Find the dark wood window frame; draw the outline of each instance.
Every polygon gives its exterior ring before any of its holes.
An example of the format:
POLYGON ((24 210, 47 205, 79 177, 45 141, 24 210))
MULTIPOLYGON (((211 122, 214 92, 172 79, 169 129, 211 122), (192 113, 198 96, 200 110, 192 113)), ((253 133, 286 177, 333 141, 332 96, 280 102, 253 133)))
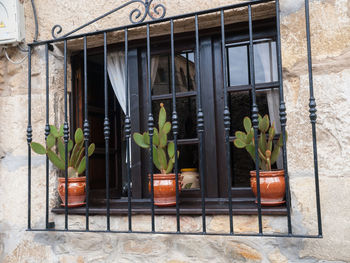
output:
MULTIPOLYGON (((214 129, 205 128, 205 169, 207 214, 224 214, 228 213, 226 166, 224 135, 224 128, 222 115, 223 109, 223 85, 220 28, 213 28, 200 31, 200 56, 201 82, 212 87, 202 89, 202 101, 205 100, 203 111, 205 117, 204 121, 206 127, 215 127, 214 129)), ((133 102, 137 101, 140 103, 131 103, 132 133, 147 130, 147 103, 146 72, 145 68, 146 62, 145 41, 138 40, 130 41, 128 54, 129 70, 132 74, 129 80, 130 97, 133 102)), ((148 191, 148 179, 147 154, 134 144, 131 147, 133 160, 131 169, 132 183, 132 201, 133 213, 150 213, 150 201, 148 191)), ((257 214, 257 210, 252 192, 249 187, 231 187, 234 214, 257 214)), ((72 122, 73 128, 79 126, 79 113, 80 108, 77 103, 77 98, 82 95, 79 86, 83 88, 80 68, 81 53, 72 56, 73 76, 73 83, 72 110, 72 122)), ((201 214, 200 203, 200 190, 191 190, 181 192, 180 214, 201 214)), ((121 177, 117 175, 114 179, 114 186, 111 203, 111 214, 127 214, 127 200, 121 197, 121 177)), ((226 26, 226 43, 240 42, 249 40, 247 22, 226 26)), ((275 18, 254 22, 254 39, 268 38, 275 39, 276 35, 275 28, 275 18)), ((194 32, 175 34, 175 47, 178 52, 194 49, 194 32)), ((90 214, 106 214, 104 192, 103 191, 91 191, 91 197, 90 214)), ((166 36, 151 38, 152 55, 170 52, 169 38, 166 36)), ((286 209, 283 205, 279 207, 264 207, 261 213, 266 214, 286 215, 286 209)), ((228 87, 228 92, 247 91, 251 89, 250 84, 238 86, 228 87)), ((155 214, 176 214, 175 208, 160 208, 156 207, 155 214)), ((279 83, 267 83, 257 85, 257 90, 275 87, 279 83)), ((85 214, 85 208, 73 208, 69 213, 85 214)), ((198 139, 194 138, 189 140, 180 140, 179 145, 184 144, 197 143, 198 139)), ((89 49, 88 54, 100 54, 104 51, 100 48, 89 49)), ((122 49, 121 45, 115 44, 107 46, 109 50, 116 49, 122 49)), ((196 96, 195 91, 190 94, 177 94, 177 97, 196 96)), ((156 100, 164 99, 168 96, 160 95, 152 97, 156 100)), ((54 212, 65 212, 60 208, 55 208, 54 212)))

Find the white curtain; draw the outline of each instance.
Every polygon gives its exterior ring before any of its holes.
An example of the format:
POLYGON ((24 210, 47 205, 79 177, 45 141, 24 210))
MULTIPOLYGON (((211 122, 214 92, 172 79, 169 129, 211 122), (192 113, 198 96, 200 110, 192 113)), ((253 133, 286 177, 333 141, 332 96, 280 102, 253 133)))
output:
MULTIPOLYGON (((120 51, 115 51, 113 52, 109 52, 107 56, 107 69, 109 78, 116 97, 124 113, 126 113, 126 105, 125 82, 125 59, 124 52, 120 51)), ((159 56, 154 56, 151 60, 151 83, 153 84, 155 80, 159 62, 159 56)))
POLYGON ((123 112, 126 113, 126 104, 125 81, 125 59, 124 52, 118 51, 114 51, 116 52, 109 52, 107 56, 107 69, 110 81, 113 89, 121 108, 122 108, 123 112))

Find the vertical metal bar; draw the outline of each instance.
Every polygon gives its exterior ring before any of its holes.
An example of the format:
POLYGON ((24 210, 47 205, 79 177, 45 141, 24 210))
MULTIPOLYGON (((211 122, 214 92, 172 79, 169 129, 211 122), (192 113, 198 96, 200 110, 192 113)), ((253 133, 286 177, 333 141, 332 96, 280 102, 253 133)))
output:
POLYGON ((221 30, 222 52, 222 61, 224 89, 224 112, 223 112, 225 132, 226 156, 226 165, 228 189, 228 200, 230 227, 230 234, 233 234, 234 231, 233 226, 232 202, 232 196, 231 189, 232 185, 231 170, 230 159, 231 161, 230 152, 230 143, 229 139, 230 133, 230 112, 228 107, 227 88, 228 83, 227 80, 227 63, 226 65, 227 59, 226 49, 225 36, 225 29, 224 14, 224 10, 221 10, 221 30))
POLYGON ((68 112, 67 105, 67 54, 67 40, 64 40, 64 124, 63 128, 65 149, 65 230, 68 230, 68 146, 69 134, 68 117, 67 110, 68 112))
MULTIPOLYGON (((256 103, 256 96, 255 81, 254 58, 253 35, 252 22, 252 18, 251 5, 248 5, 249 28, 249 50, 250 72, 250 83, 252 87, 252 122, 254 130, 254 142, 258 142, 258 107, 256 103)), ((262 234, 262 225, 261 204, 260 181, 259 161, 258 150, 258 144, 259 143, 255 143, 255 158, 256 156, 255 165, 256 170, 257 192, 258 217, 259 227, 259 234, 262 234)))
POLYGON ((174 21, 171 19, 170 23, 171 27, 171 75, 172 79, 171 84, 172 82, 172 102, 173 106, 172 119, 172 126, 174 139, 175 164, 174 170, 175 174, 176 188, 176 216, 177 228, 177 232, 180 233, 180 226, 179 205, 179 186, 178 181, 179 183, 178 172, 178 160, 177 151, 178 147, 177 143, 178 125, 178 118, 176 108, 176 100, 175 69, 175 58, 174 37, 174 21))
POLYGON ((131 127, 131 121, 130 117, 129 100, 129 87, 128 60, 128 30, 129 29, 125 28, 125 85, 126 107, 125 127, 126 143, 127 172, 128 188, 128 228, 129 232, 132 232, 132 219, 131 208, 132 210, 131 203, 131 179, 130 158, 130 149, 131 127))
POLYGON ((30 145, 32 141, 32 135, 31 114, 31 54, 32 50, 31 46, 28 46, 28 117, 27 134, 28 154, 28 205, 27 209, 28 209, 28 215, 27 221, 28 219, 27 226, 28 230, 32 229, 31 228, 31 149, 30 145))
POLYGON ((203 141, 204 125, 204 117, 202 109, 201 96, 201 91, 200 68, 200 61, 199 38, 198 15, 195 15, 195 27, 196 49, 196 73, 197 95, 197 102, 198 106, 197 115, 197 128, 199 139, 199 166, 201 189, 201 195, 202 217, 202 232, 206 234, 206 226, 205 205, 205 191, 204 168, 204 159, 203 161, 204 155, 203 141))
MULTIPOLYGON (((148 128, 150 139, 150 145, 153 145, 153 134, 154 120, 152 112, 152 91, 151 70, 151 62, 150 41, 150 27, 148 23, 147 25, 147 66, 148 94, 149 111, 148 118, 148 128)), ((152 221, 152 232, 156 231, 155 230, 155 226, 154 195, 153 174, 153 147, 150 147, 149 170, 150 168, 151 190, 151 199, 152 221)))
MULTIPOLYGON (((45 53, 46 73, 46 115, 45 136, 45 140, 46 140, 50 132, 49 119, 49 63, 49 59, 48 44, 46 44, 45 47, 45 53)), ((49 160, 47 154, 46 156, 46 214, 45 221, 46 229, 50 228, 49 227, 49 160)))
POLYGON ((87 38, 88 37, 84 36, 84 116, 83 130, 84 132, 85 151, 86 165, 85 175, 86 177, 86 211, 85 215, 86 219, 86 229, 88 232, 89 228, 89 160, 88 156, 89 138, 90 132, 89 128, 88 115, 88 106, 87 108, 88 100, 88 96, 87 91, 88 93, 87 82, 87 38))
POLYGON ((105 148, 105 170, 106 192, 106 213, 107 217, 106 220, 107 227, 107 231, 110 231, 110 195, 109 174, 109 148, 110 130, 110 126, 108 114, 108 91, 107 64, 107 34, 108 33, 104 32, 104 101, 105 110, 104 126, 105 148))
POLYGON ((309 0, 305 0, 305 12, 306 26, 307 48, 308 63, 309 85, 310 98, 309 101, 309 109, 310 115, 309 115, 312 127, 313 148, 314 158, 314 163, 315 183, 316 201, 317 209, 318 231, 319 236, 322 236, 322 228, 321 213, 320 198, 319 187, 318 164, 317 150, 316 129, 316 121, 317 117, 316 112, 316 102, 314 96, 313 84, 312 63, 311 43, 310 30, 309 6, 309 0))
MULTIPOLYGON (((292 233, 291 215, 290 202, 291 201, 290 196, 289 178, 288 171, 287 161, 286 140, 286 124, 287 120, 286 115, 286 108, 284 100, 283 84, 282 61, 281 51, 280 20, 280 15, 279 0, 275 0, 276 8, 276 20, 277 38, 276 42, 277 50, 278 76, 279 83, 279 87, 280 107, 279 105, 281 130, 283 139, 283 164, 285 176, 286 203, 287 205, 287 214, 288 234, 291 235, 292 233)), ((272 60, 271 63, 272 66, 272 60)), ((273 79, 270 80, 273 81, 273 79)))

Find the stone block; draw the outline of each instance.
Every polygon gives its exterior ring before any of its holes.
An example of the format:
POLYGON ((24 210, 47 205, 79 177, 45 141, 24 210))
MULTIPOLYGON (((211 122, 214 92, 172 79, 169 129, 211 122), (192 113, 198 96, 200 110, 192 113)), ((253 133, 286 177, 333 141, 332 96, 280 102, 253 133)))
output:
POLYGON ((81 256, 62 256, 59 262, 62 263, 83 263, 85 262, 83 257, 81 256))
POLYGON ((53 262, 53 259, 51 251, 49 247, 44 246, 36 244, 33 243, 28 240, 24 240, 20 242, 19 242, 16 248, 4 258, 2 262, 5 263, 16 263, 20 262, 31 263, 40 263, 53 262))
POLYGON ((268 259, 269 259, 271 263, 288 263, 288 259, 277 249, 275 250, 270 254, 269 253, 268 259))
POLYGON ((5 79, 3 74, 0 74, 0 84, 4 84, 5 83, 5 79))
POLYGON ((262 258, 262 256, 260 252, 254 248, 244 243, 239 242, 235 241, 228 241, 225 247, 225 253, 227 257, 232 259, 236 261, 237 262, 261 262, 262 258))

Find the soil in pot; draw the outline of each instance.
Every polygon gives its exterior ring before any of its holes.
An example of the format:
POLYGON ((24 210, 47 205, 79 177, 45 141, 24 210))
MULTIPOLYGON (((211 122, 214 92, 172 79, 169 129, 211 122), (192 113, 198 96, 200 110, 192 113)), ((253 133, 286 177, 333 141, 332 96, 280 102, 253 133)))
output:
MULTIPOLYGON (((276 206, 285 203, 284 199, 285 195, 285 185, 284 170, 274 170, 270 171, 259 171, 260 183, 261 205, 266 206, 276 206)), ((250 171, 251 179, 250 177, 251 187, 253 192, 256 198, 257 196, 256 170, 250 171)))
MULTIPOLYGON (((158 206, 172 206, 176 205, 176 185, 175 174, 154 174, 153 176, 154 194, 154 204, 158 206)), ((179 182, 179 192, 181 189, 181 177, 179 174, 178 178, 179 182)), ((149 174, 149 190, 151 193, 151 179, 149 174)))
MULTIPOLYGON (((79 177, 75 178, 68 178, 68 207, 76 207, 84 205, 85 198, 85 196, 86 177, 79 177)), ((58 178, 59 182, 58 189, 59 195, 62 201, 62 206, 65 206, 65 178, 58 178)))

